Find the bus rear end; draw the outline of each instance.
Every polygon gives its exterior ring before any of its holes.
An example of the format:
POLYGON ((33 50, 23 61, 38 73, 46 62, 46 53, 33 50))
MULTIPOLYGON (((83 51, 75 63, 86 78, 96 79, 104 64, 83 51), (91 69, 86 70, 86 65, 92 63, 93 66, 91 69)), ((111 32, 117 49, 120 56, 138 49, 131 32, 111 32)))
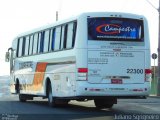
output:
POLYGON ((105 106, 110 106, 116 103, 116 98, 141 98, 145 97, 149 95, 150 87, 151 74, 150 63, 150 50, 149 43, 148 30, 147 23, 144 17, 130 14, 112 13, 114 14, 100 14, 96 14, 86 15, 87 31, 87 48, 79 49, 79 51, 85 50, 86 54, 82 55, 83 51, 77 56, 82 56, 84 60, 82 61, 86 66, 80 65, 78 69, 78 73, 80 76, 86 74, 86 78, 83 83, 81 82, 78 84, 80 88, 78 94, 84 96, 92 96, 95 101, 96 106, 100 107, 105 106), (109 105, 105 102, 108 98, 108 103, 110 103, 109 101, 113 101, 109 105))

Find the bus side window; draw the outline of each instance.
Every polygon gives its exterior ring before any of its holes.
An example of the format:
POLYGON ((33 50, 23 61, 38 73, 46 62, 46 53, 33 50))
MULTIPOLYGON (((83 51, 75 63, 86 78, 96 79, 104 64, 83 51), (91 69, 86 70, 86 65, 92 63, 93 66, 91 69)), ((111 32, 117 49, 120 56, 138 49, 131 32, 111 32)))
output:
POLYGON ((55 28, 54 27, 51 31, 50 38, 50 51, 54 51, 55 38, 55 34, 56 36, 55 32, 55 28))
POLYGON ((19 44, 18 49, 18 57, 21 57, 22 55, 22 50, 23 38, 21 38, 18 40, 19 42, 18 46, 19 44))
POLYGON ((68 49, 73 47, 73 45, 71 45, 75 43, 73 43, 74 41, 74 36, 73 38, 74 34, 74 23, 72 22, 73 23, 69 23, 68 26, 67 41, 67 47, 68 49))
POLYGON ((63 25, 62 27, 61 40, 61 45, 60 49, 66 49, 66 45, 67 35, 67 26, 69 25, 63 25))
POLYGON ((38 53, 40 53, 40 44, 42 33, 41 31, 38 36, 39 36, 38 39, 38 53))
POLYGON ((73 29, 72 44, 72 49, 74 47, 76 35, 77 26, 77 22, 74 22, 73 29))
POLYGON ((51 34, 52 36, 51 31, 52 33, 51 29, 49 29, 49 33, 48 44, 48 53, 50 51, 51 39, 51 34))
POLYGON ((60 47, 60 43, 61 33, 61 26, 57 27, 56 26, 55 35, 56 33, 55 41, 54 48, 55 52, 57 49, 58 51, 60 47))
POLYGON ((17 39, 17 46, 16 53, 16 57, 19 57, 19 47, 20 39, 17 39))
POLYGON ((33 54, 36 54, 37 53, 38 43, 38 33, 35 33, 34 36, 33 49, 33 54))
POLYGON ((44 52, 48 52, 49 44, 50 32, 50 30, 46 30, 45 32, 44 41, 44 52))
POLYGON ((29 42, 29 36, 26 36, 26 37, 25 50, 25 56, 27 56, 29 52, 29 44, 30 40, 29 42))
POLYGON ((43 53, 44 51, 44 43, 45 31, 41 32, 41 37, 39 43, 40 41, 40 47, 39 45, 40 49, 39 47, 39 53, 43 53))
POLYGON ((67 36, 68 28, 68 24, 65 25, 64 34, 64 38, 63 45, 63 49, 66 49, 67 47, 67 36))
POLYGON ((33 35, 31 35, 30 38, 30 44, 29 51, 29 55, 32 55, 33 51, 33 41, 34 43, 33 39, 33 35))
POLYGON ((25 54, 25 47, 26 41, 26 37, 23 37, 22 50, 22 56, 26 55, 25 54))

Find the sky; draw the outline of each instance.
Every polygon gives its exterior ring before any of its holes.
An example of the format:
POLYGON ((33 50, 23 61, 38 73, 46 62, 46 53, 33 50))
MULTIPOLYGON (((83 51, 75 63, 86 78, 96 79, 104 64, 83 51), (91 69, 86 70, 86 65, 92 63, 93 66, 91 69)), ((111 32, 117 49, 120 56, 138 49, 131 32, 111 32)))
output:
MULTIPOLYGON (((0 49, 0 65, 1 67, 0 72, 0 76, 5 75, 9 75, 9 63, 5 63, 5 53, 9 47, 11 47, 12 42, 15 37, 19 34, 38 27, 52 23, 56 22, 56 11, 59 11, 59 20, 64 20, 62 19, 68 18, 72 16, 75 16, 80 13, 87 12, 97 12, 101 11, 106 12, 122 12, 133 13, 143 15, 147 18, 149 25, 149 32, 151 44, 151 53, 157 53, 158 43, 158 11, 156 10, 159 6, 158 7, 159 1, 157 0, 104 0, 0 0, 0 42, 1 40, 0 49)), ((153 59, 152 61, 152 66, 153 64, 153 59)))

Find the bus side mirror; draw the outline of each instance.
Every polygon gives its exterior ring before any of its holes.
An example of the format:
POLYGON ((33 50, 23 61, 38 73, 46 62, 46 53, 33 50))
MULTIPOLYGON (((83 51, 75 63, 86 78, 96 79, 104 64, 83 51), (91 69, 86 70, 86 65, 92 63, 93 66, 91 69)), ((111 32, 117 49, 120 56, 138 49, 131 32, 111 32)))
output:
POLYGON ((5 61, 8 62, 10 61, 10 53, 8 52, 6 52, 5 57, 5 61))

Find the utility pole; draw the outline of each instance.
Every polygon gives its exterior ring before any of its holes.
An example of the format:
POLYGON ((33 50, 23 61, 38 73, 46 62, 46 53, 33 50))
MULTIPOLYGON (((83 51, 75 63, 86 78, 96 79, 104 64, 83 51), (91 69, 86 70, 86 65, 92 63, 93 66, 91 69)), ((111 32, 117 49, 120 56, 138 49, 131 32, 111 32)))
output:
POLYGON ((60 18, 62 6, 63 2, 63 0, 59 0, 58 3, 57 8, 58 6, 56 13, 56 21, 59 21, 57 20, 62 19, 60 18))
POLYGON ((159 21, 158 19, 159 24, 157 25, 159 25, 158 38, 158 74, 157 87, 157 96, 160 96, 160 0, 158 0, 159 4, 159 8, 158 9, 156 8, 155 7, 149 0, 146 0, 150 5, 158 11, 159 17, 159 21))
POLYGON ((58 11, 56 11, 56 21, 58 21, 58 16, 59 18, 58 14, 58 11))
POLYGON ((160 0, 159 1, 159 6, 158 10, 159 14, 159 27, 158 40, 158 75, 157 88, 157 96, 160 96, 160 0))

